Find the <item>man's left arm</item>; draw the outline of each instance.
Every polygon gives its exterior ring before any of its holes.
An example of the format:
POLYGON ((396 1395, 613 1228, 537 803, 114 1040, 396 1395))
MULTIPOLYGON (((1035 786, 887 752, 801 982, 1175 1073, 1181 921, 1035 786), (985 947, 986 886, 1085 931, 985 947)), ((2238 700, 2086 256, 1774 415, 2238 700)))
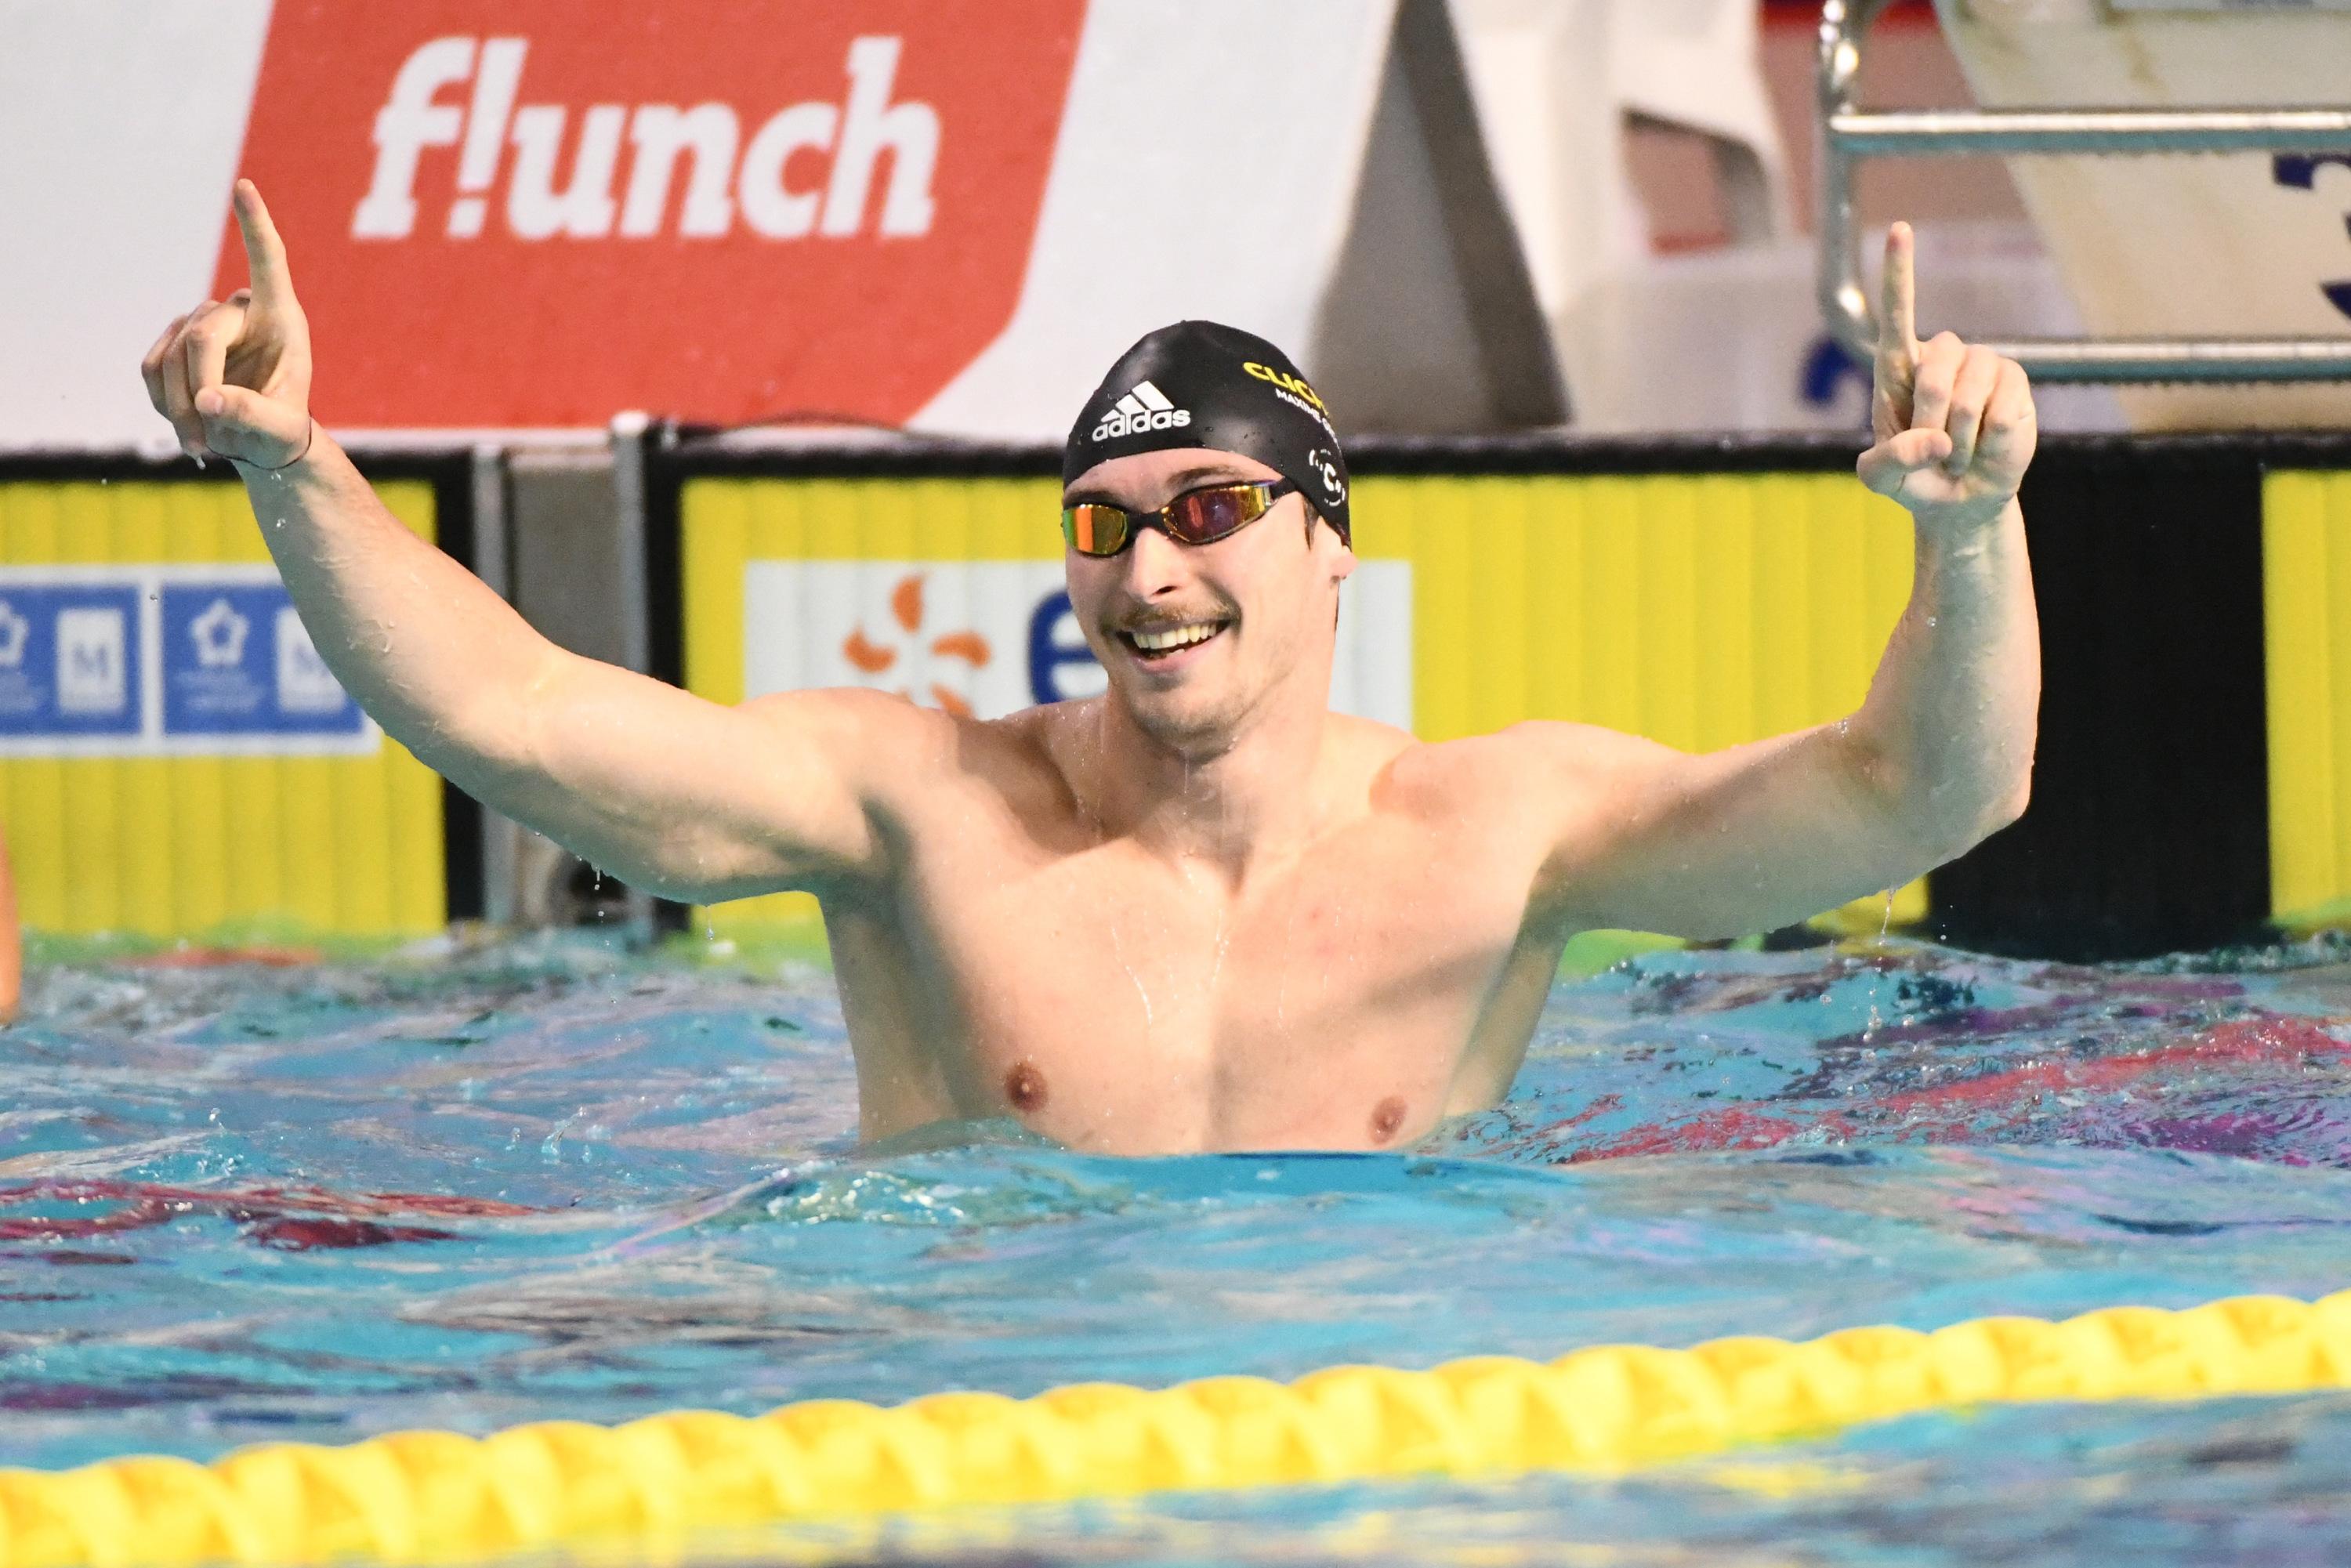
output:
POLYGON ((1522 742, 1541 749, 1563 818, 1538 895, 1573 925, 1625 926, 1705 939, 1772 929, 1860 896, 1901 884, 1962 852, 2022 813, 2029 794, 2040 680, 2037 622, 2017 492, 2038 434, 2029 385, 2021 366, 1946 332, 1922 346, 1915 340, 1910 233, 1898 224, 1889 236, 1873 403, 1874 444, 1858 461, 1860 478, 1912 512, 1917 538, 1913 591, 1860 708, 1844 720, 1714 753, 1694 756, 1633 737, 1572 726, 1526 726, 1522 742))

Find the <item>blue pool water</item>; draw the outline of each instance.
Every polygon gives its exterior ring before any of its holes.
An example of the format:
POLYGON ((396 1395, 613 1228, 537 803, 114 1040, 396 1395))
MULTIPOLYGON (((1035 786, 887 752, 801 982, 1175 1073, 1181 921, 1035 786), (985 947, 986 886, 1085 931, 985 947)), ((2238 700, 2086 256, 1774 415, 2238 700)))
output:
MULTIPOLYGON (((1083 1158, 990 1125, 951 1129, 906 1148, 855 1148, 853 1081, 829 980, 626 954, 584 938, 286 970, 161 970, 92 960, 37 969, 26 1019, 0 1039, 0 1463, 57 1468, 138 1450, 206 1458, 253 1440, 344 1441, 417 1425, 479 1431, 551 1416, 610 1421, 686 1405, 748 1413, 816 1396, 893 1401, 956 1385, 1021 1395, 1083 1378, 1159 1384, 1224 1371, 1286 1377, 1342 1361, 1426 1365, 1452 1356, 1838 1329, 2274 1291, 2312 1298, 2351 1283, 2351 951, 2323 943, 2195 963, 2086 968, 1992 960, 1903 942, 1788 954, 1663 953, 1557 989, 1512 1099, 1398 1155, 1083 1158)), ((1549 1478, 1153 1500, 776 1536, 773 1552, 1008 1563, 2339 1563, 2351 1557, 2351 1396, 2035 1408, 1924 1417, 1612 1481, 1549 1478)))

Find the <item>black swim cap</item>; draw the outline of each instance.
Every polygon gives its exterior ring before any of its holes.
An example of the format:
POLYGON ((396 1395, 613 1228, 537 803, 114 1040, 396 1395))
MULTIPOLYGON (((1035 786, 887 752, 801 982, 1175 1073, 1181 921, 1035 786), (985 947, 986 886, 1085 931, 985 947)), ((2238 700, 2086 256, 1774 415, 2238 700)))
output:
POLYGON ((1088 402, 1068 437, 1062 470, 1065 486, 1104 460, 1153 451, 1198 446, 1244 455, 1262 463, 1296 485, 1306 499, 1352 546, 1347 472, 1335 433, 1322 402, 1285 354, 1264 339, 1218 323, 1186 320, 1151 332, 1125 351, 1088 402))

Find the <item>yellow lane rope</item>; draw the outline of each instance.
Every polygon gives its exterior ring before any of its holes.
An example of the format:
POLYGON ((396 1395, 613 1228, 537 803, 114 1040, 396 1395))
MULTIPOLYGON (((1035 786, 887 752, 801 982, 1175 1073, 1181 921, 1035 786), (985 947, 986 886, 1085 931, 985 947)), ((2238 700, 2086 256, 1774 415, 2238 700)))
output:
POLYGON ((1977 1319, 1928 1333, 1886 1326, 1845 1330, 1806 1343, 1736 1336, 1684 1350, 1604 1345, 1541 1364, 1504 1357, 1465 1358, 1425 1372, 1350 1365, 1315 1372, 1287 1385, 1245 1376, 1213 1376, 1157 1392, 1104 1384, 1062 1386, 1023 1400, 980 1393, 942 1393, 888 1409, 850 1401, 804 1401, 752 1419, 700 1410, 666 1413, 611 1428, 559 1420, 519 1426, 479 1440, 439 1430, 392 1434, 343 1447, 276 1443, 240 1449, 208 1466, 172 1458, 125 1458, 60 1473, 0 1469, 0 1568, 197 1563, 454 1563, 538 1548, 601 1546, 666 1556, 695 1533, 723 1528, 943 1508, 1427 1474, 1492 1475, 1535 1469, 1615 1470, 1923 1411, 2011 1401, 2187 1397, 2351 1387, 2351 1290, 2309 1303, 2275 1296, 2241 1296, 2181 1311, 2117 1306, 2057 1322, 2015 1316, 1977 1319))

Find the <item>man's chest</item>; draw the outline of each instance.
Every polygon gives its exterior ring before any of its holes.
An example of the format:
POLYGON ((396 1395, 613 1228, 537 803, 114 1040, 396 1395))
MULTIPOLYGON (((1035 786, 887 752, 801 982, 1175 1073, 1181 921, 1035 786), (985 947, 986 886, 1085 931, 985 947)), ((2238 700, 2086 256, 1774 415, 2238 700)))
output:
POLYGON ((1490 846, 1389 830, 1337 835, 1280 866, 1258 868, 1239 885, 1210 868, 1173 864, 1120 842, 1055 853, 973 838, 917 867, 896 923, 905 970, 935 1002, 934 1038, 954 1046, 943 1067, 966 1113, 1011 1113, 1037 1130, 1082 1146, 1155 1147, 1358 1144, 1373 1147, 1410 1134, 1444 1113, 1455 1071, 1503 972, 1525 947, 1527 871, 1490 846))

